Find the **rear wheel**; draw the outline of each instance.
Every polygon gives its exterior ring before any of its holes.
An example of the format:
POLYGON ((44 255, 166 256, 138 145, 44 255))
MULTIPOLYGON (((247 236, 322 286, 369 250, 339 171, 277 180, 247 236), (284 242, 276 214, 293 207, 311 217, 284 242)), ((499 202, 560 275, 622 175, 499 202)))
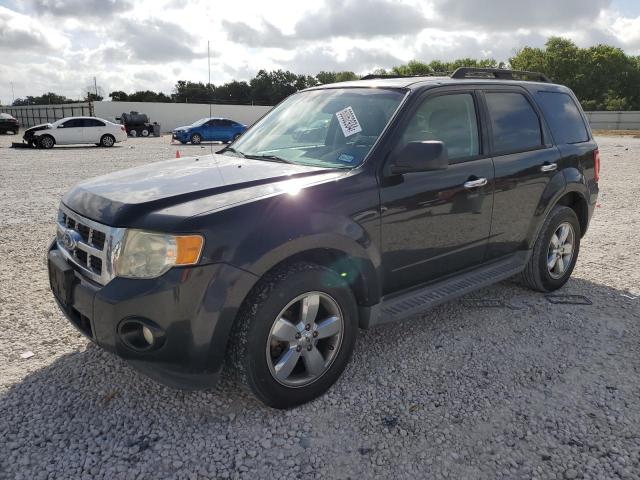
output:
POLYGON ((577 261, 580 245, 581 233, 579 221, 575 213, 571 208, 563 206, 557 206, 551 212, 544 223, 534 246, 532 255, 522 275, 523 283, 530 288, 543 292, 553 291, 563 286, 569 279, 577 261))
POLYGON ((309 401, 326 392, 341 375, 351 355, 357 334, 357 305, 352 292, 347 283, 332 270, 315 264, 299 263, 282 269, 264 278, 245 303, 233 333, 230 360, 239 376, 241 383, 266 404, 276 408, 289 408, 309 401))
POLYGON ((112 147, 115 143, 115 139, 112 135, 108 134, 106 134, 102 136, 100 141, 100 145, 104 147, 112 147))
POLYGON ((146 128, 141 130, 141 135, 144 137, 148 137, 149 135, 149 130, 146 129, 146 128))
POLYGON ((49 135, 45 135, 40 138, 38 145, 42 148, 47 149, 51 149, 55 145, 55 141, 53 137, 49 135))
POLYGON ((202 139, 201 135, 196 133, 191 136, 190 140, 192 144, 196 145, 201 143, 202 139))
POLYGON ((137 131, 135 129, 131 129, 129 132, 129 135, 132 137, 137 137, 137 131))

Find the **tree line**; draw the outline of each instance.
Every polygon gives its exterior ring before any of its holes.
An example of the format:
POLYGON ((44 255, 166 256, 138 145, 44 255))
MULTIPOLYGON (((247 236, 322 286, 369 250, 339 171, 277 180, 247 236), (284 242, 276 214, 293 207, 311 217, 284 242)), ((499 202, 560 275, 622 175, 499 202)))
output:
MULTIPOLYGON (((416 59, 390 69, 378 69, 371 74, 412 76, 419 75, 448 75, 459 67, 507 68, 542 72, 555 82, 569 86, 580 100, 585 110, 640 110, 640 56, 628 56, 622 49, 602 44, 582 49, 570 40, 552 36, 543 48, 525 47, 516 52, 506 63, 490 59, 480 59, 464 58, 449 62, 435 60, 428 63, 416 59)), ((260 70, 255 77, 248 81, 233 81, 219 85, 179 80, 170 94, 148 90, 129 93, 122 91, 114 91, 108 94, 112 101, 158 102, 175 103, 212 103, 254 105, 274 105, 296 91, 318 85, 361 79, 352 71, 332 72, 323 71, 314 76, 296 74, 289 71, 278 70, 272 71, 260 70)), ((38 97, 28 97, 17 99, 12 105, 38 105, 68 103, 75 101, 50 92, 38 97)), ((83 101, 103 100, 102 94, 87 93, 83 101)))

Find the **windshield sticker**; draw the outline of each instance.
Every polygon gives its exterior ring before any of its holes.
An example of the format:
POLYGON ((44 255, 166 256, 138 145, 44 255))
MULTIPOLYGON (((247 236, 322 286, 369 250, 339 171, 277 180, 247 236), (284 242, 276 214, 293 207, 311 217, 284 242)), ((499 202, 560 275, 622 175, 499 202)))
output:
POLYGON ((362 129, 356 116, 351 106, 335 113, 345 138, 353 135, 362 131, 362 129))
POLYGON ((352 155, 346 154, 347 153, 343 153, 338 156, 337 161, 344 163, 352 163, 355 159, 356 158, 352 155))

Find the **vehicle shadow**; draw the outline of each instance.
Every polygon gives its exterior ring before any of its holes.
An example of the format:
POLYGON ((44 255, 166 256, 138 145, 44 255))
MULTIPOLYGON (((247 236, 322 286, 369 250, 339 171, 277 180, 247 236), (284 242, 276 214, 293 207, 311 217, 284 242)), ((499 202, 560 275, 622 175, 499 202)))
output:
MULTIPOLYGON (((225 374, 214 390, 190 392, 165 388, 133 370, 120 359, 91 344, 83 351, 63 355, 47 366, 32 373, 0 395, 0 474, 20 472, 27 478, 36 478, 36 465, 49 465, 54 473, 75 464, 79 475, 107 464, 129 465, 157 462, 157 478, 175 474, 177 466, 157 460, 162 450, 201 449, 201 464, 213 466, 212 454, 223 449, 232 456, 237 444, 258 445, 270 426, 277 425, 285 431, 299 429, 301 418, 321 418, 312 424, 316 453, 345 444, 341 457, 321 466, 322 472, 330 477, 341 472, 340 459, 348 461, 367 434, 387 435, 387 442, 404 442, 410 459, 390 456, 385 462, 421 462, 418 451, 434 459, 453 445, 434 441, 446 432, 452 442, 492 442, 501 431, 504 418, 532 408, 530 401, 539 397, 545 408, 585 415, 591 407, 575 395, 584 387, 605 390, 632 373, 638 360, 628 361, 638 351, 629 345, 638 335, 640 299, 622 291, 585 280, 573 279, 558 294, 586 296, 593 305, 553 305, 542 294, 530 292, 509 281, 474 293, 408 321, 361 332, 352 362, 329 394, 289 412, 273 410, 256 401, 225 374), (556 363, 581 368, 583 377, 555 367, 556 363), (387 433, 396 431, 396 422, 403 427, 403 436, 389 440, 387 433), (383 420, 380 412, 394 411, 396 420, 383 420), (550 388, 555 395, 547 404, 543 393, 550 388), (547 373, 538 377, 529 371, 533 366, 547 373), (599 372, 612 372, 606 380, 597 380, 599 372), (473 403, 480 394, 488 403, 473 403)), ((374 467, 360 450, 354 461, 367 472, 374 467)), ((305 446, 296 444, 285 452, 288 457, 303 454, 305 446)), ((629 399, 628 406, 638 416, 637 404, 629 399)), ((525 423, 538 414, 530 413, 518 420, 525 423)))

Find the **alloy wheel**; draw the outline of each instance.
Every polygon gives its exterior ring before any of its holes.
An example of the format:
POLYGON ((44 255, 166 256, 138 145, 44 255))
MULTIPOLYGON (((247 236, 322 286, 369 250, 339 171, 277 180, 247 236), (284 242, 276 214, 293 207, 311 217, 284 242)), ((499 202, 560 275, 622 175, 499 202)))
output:
POLYGON ((339 352, 343 336, 344 320, 339 305, 330 295, 320 292, 307 292, 295 298, 283 309, 274 321, 267 340, 266 351, 266 359, 273 378, 281 384, 290 387, 303 387, 315 382, 328 370, 339 352))
POLYGON ((557 228, 551 238, 547 255, 547 266, 550 276, 554 279, 558 279, 564 276, 571 264, 573 258, 575 239, 575 233, 571 224, 567 222, 563 222, 557 228))

